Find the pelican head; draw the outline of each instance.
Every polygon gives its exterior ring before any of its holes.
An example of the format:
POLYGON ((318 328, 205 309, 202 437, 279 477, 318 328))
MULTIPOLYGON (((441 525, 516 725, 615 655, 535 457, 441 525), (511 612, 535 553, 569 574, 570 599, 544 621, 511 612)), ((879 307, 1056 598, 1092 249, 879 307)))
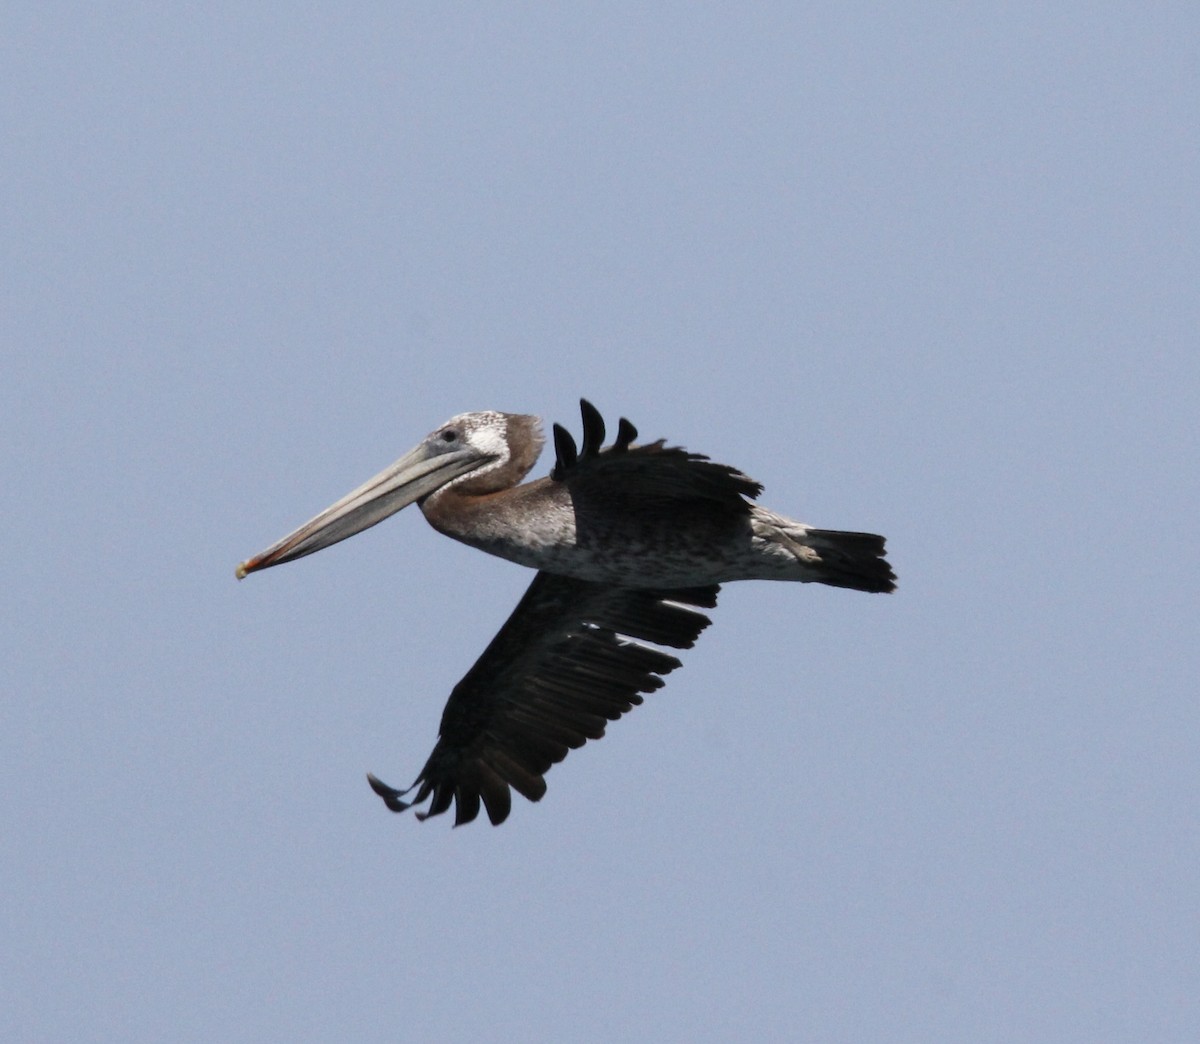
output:
POLYGON ((415 502, 419 502, 454 485, 463 492, 478 495, 506 488, 518 482, 536 462, 543 442, 538 417, 483 411, 457 415, 430 433, 420 444, 387 468, 258 555, 241 563, 235 573, 240 580, 250 573, 309 555, 366 529, 415 502))

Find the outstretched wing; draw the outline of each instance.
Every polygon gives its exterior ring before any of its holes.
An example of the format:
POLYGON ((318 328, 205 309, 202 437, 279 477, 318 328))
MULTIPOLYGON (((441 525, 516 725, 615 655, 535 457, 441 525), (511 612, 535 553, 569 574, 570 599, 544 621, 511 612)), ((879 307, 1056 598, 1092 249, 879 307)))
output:
POLYGON ((582 448, 578 447, 570 433, 559 424, 552 426, 557 459, 550 478, 570 485, 573 491, 585 491, 592 487, 608 496, 615 490, 647 507, 666 501, 703 501, 740 512, 748 511, 749 506, 744 497, 756 498, 762 490, 761 485, 735 468, 713 462, 706 456, 667 446, 663 440, 639 446, 632 445, 638 431, 627 419, 621 418, 615 443, 606 449, 601 448, 605 435, 605 423, 596 408, 585 399, 580 400, 583 428, 582 448))
POLYGON ((429 808, 417 814, 422 819, 445 812, 455 801, 455 826, 475 820, 482 802, 493 825, 501 823, 510 814, 511 788, 537 802, 546 791, 544 773, 589 739, 600 739, 607 724, 642 702, 642 694, 663 686, 663 676, 681 665, 679 659, 647 644, 689 649, 710 619, 696 608, 714 608, 719 586, 659 591, 628 589, 539 572, 511 616, 467 675, 455 687, 443 712, 438 741, 419 777, 407 791, 396 790, 369 774, 370 785, 396 813, 430 799, 429 808), (413 799, 403 800, 415 787, 413 799))

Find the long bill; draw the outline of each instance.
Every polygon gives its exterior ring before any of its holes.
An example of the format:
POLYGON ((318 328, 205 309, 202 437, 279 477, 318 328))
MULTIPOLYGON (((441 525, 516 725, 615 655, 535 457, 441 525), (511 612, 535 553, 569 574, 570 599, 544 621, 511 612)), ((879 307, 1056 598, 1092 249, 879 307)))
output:
POLYGON ((444 450, 424 443, 259 554, 239 564, 236 571, 237 578, 242 579, 250 573, 306 556, 343 540, 372 526, 486 462, 478 454, 466 449, 444 450))

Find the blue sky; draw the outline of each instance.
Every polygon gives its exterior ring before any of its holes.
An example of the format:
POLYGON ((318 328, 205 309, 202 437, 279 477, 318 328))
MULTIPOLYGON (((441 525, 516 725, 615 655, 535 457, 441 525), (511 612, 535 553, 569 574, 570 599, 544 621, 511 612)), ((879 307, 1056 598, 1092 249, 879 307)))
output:
POLYGON ((0 706, 1 1035, 8 1040, 433 1040, 1190 1041, 1200 1036, 1196 592, 1200 97, 1193 4, 1051 5, 440 5, 147 7, 16 4, 3 34, 4 368, 5 696, 0 706), (642 430, 740 467, 765 484, 764 504, 818 525, 886 533, 901 587, 891 598, 768 582, 726 586, 712 626, 663 691, 548 775, 549 794, 496 829, 391 816, 367 789, 365 771, 403 785, 430 751, 444 699, 521 596, 530 574, 438 537, 414 510, 318 556, 235 583, 233 567, 394 459, 449 415, 478 408, 534 413, 575 426, 580 395, 642 430))

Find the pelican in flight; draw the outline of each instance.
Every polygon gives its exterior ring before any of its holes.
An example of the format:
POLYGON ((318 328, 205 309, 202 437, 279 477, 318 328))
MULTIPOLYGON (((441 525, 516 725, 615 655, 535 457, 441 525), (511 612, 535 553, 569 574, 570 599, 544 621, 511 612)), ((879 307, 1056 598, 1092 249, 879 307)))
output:
POLYGON ((557 460, 548 477, 518 485, 537 461, 544 442, 538 417, 489 411, 459 414, 438 428, 397 462, 237 569, 237 577, 303 557, 348 538, 415 502, 434 529, 463 543, 538 571, 510 618, 449 696, 433 751, 413 785, 402 792, 369 775, 370 786, 395 813, 430 800, 420 819, 446 812, 455 803, 455 826, 475 820, 482 805, 493 825, 503 822, 510 812, 512 789, 535 803, 546 793, 545 773, 657 688, 681 662, 662 648, 689 649, 706 626, 722 582, 761 579, 813 582, 867 592, 890 592, 896 587, 881 535, 813 528, 754 504, 762 486, 736 469, 659 441, 636 445, 637 429, 622 417, 613 444, 604 449, 605 424, 594 406, 582 399, 582 446, 558 424, 552 427, 557 460))

